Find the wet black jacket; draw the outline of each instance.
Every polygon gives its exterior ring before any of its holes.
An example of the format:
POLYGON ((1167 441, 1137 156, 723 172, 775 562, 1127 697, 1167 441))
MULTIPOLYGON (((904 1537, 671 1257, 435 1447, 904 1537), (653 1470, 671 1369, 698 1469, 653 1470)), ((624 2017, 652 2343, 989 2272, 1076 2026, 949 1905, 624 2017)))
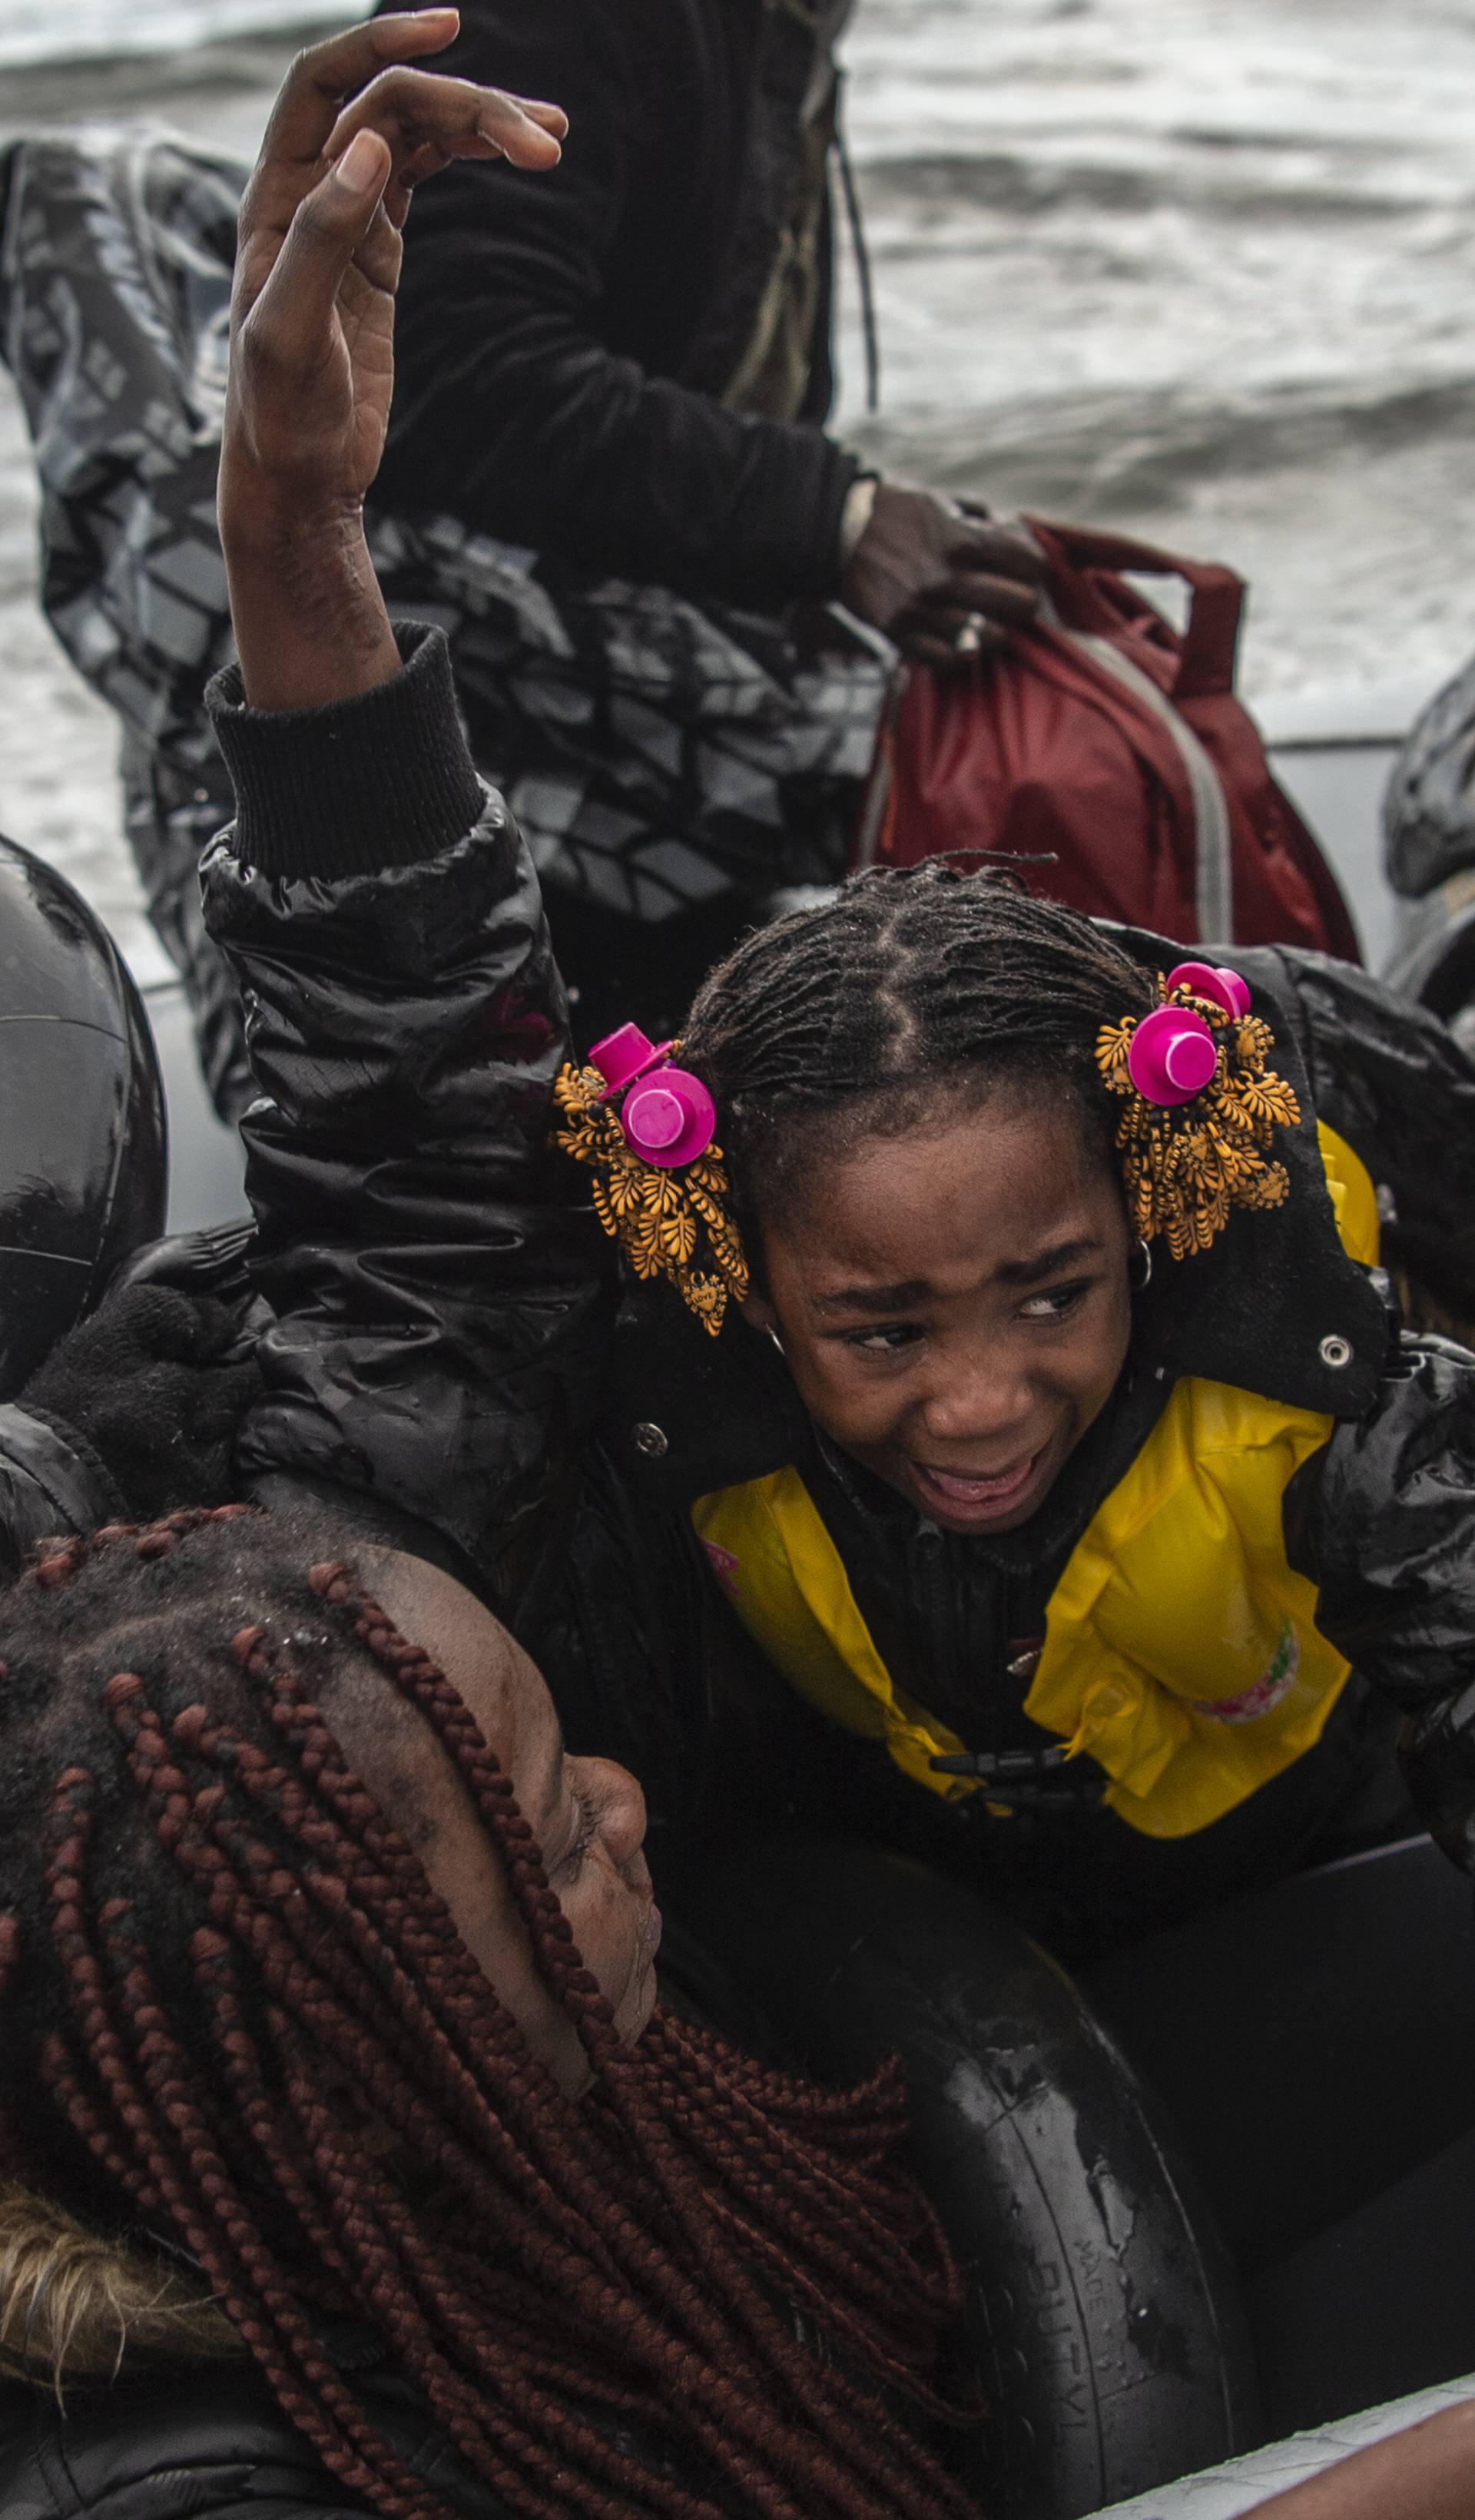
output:
POLYGON ((68 1424, 13 1402, 0 1407, 0 1583, 12 1579, 36 1542, 53 1535, 90 1530, 126 1510, 120 1490, 91 1447, 68 1424))
POLYGON ((562 162, 549 175, 469 163, 451 167, 416 202, 396 311, 396 401, 377 495, 401 514, 438 509, 510 542, 559 556, 587 569, 772 609, 837 591, 842 505, 859 465, 821 430, 830 394, 827 290, 822 290, 804 418, 795 425, 738 415, 719 400, 745 345, 774 258, 796 161, 799 110, 816 50, 806 11, 789 0, 465 0, 460 37, 435 66, 564 106, 572 124, 562 162))
POLYGON ((246 711, 229 681, 217 693, 219 731, 240 794, 240 821, 204 860, 205 914, 242 978, 263 1101, 245 1121, 264 1290, 280 1320, 259 1352, 267 1388, 246 1421, 243 1460, 268 1495, 286 1472, 424 1521, 541 1656, 574 1742, 626 1757, 666 1814, 683 1804, 709 1716, 707 1690, 736 1642, 687 1521, 692 1498, 795 1461, 812 1479, 868 1616, 928 1674, 928 1697, 979 1748, 1019 1716, 1006 1647, 1029 1624, 1098 1500, 1122 1473, 1177 1375, 1196 1373, 1334 1417, 1333 1437, 1294 1480, 1285 1510, 1290 1558, 1319 1584, 1323 1631, 1420 1729, 1419 1790, 1450 1851, 1475 1869, 1475 1772, 1465 1692, 1475 1695, 1475 1362, 1461 1348, 1394 1337, 1379 1282, 1347 1260, 1337 1239, 1314 1134, 1320 1113, 1405 1206, 1406 1232, 1424 1251, 1466 1262, 1475 1209, 1475 1075, 1443 1027, 1354 969, 1289 951, 1239 953, 1305 1115, 1284 1146, 1293 1193, 1282 1210, 1239 1217, 1210 1255, 1155 1273, 1116 1402, 1028 1530, 992 1541, 931 1541, 915 1517, 860 1493, 823 1458, 780 1358, 738 1323, 711 1341, 664 1287, 625 1298, 573 1167, 547 1151, 550 1086, 566 1051, 563 1011, 531 868, 500 801, 478 787, 459 733, 439 636, 406 633, 409 667, 394 683, 343 707, 283 720, 246 711))
MULTIPOLYGON (((68 2383, 64 2416, 49 2389, 0 2379, 0 2513, 10 2520, 373 2520, 373 2504, 333 2476, 278 2407, 261 2375, 250 2364, 209 2361, 162 2368, 125 2360, 118 2381, 108 2386, 68 2383)), ((462 2520, 509 2520, 506 2502, 470 2471, 409 2383, 392 2365, 349 2352, 335 2355, 369 2404, 372 2420, 399 2457, 462 2520)), ((636 2456, 654 2457, 651 2446, 625 2434, 621 2438, 636 2456)))
MULTIPOLYGON (((19 2382, 0 2383, 0 2507, 11 2520, 235 2520, 247 2511, 257 2520, 370 2520, 371 2508, 325 2472, 305 2442, 284 2418, 254 2371, 205 2364, 124 2382, 115 2388, 71 2390, 65 2424, 49 2393, 19 2382)), ((504 2520, 504 2507, 483 2494, 459 2505, 469 2520, 504 2520)), ((420 2424, 421 2445, 446 2454, 420 2424)), ((432 2458, 425 2463, 437 2485, 445 2483, 432 2458)))
MULTIPOLYGON (((50 2391, 24 2382, 0 2380, 0 2513, 11 2520, 373 2520, 373 2505, 334 2477, 276 2405, 265 2380, 249 2365, 204 2362, 161 2370, 127 2363, 114 2385, 68 2385, 64 2418, 50 2391)), ((507 2504, 469 2470, 409 2384, 390 2365, 351 2363, 353 2387, 369 2400, 374 2422, 411 2472, 427 2485, 461 2520, 508 2520, 507 2504)), ((651 2455, 649 2446, 629 2442, 637 2455, 651 2455)))

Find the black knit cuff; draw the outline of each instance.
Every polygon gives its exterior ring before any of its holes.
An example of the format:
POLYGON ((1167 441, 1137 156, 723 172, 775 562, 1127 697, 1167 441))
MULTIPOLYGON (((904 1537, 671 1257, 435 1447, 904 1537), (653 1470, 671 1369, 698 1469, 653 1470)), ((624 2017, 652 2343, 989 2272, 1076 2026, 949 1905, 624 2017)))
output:
POLYGON ((215 675, 207 695, 210 716, 237 793, 234 850, 240 861, 269 878, 341 878, 432 858, 464 836, 479 820, 484 800, 457 710, 447 642, 441 630, 404 622, 395 628, 405 666, 395 678, 354 698, 301 711, 260 711, 246 706, 238 666, 215 675))

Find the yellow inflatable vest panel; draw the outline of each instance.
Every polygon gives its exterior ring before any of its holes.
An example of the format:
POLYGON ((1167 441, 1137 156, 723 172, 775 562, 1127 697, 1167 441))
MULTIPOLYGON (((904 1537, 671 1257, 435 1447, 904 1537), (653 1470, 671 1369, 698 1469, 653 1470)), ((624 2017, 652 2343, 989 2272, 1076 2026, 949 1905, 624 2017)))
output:
MULTIPOLYGON (((1295 1470, 1327 1441, 1334 1420, 1208 1380, 1180 1381, 1147 1441, 1079 1540, 1048 1605, 1046 1640, 1024 1710, 1036 1723, 1093 1756, 1111 1779, 1104 1799, 1134 1828, 1158 1839, 1184 1836, 1220 1818, 1317 1742, 1351 1669, 1315 1627, 1316 1589, 1286 1563, 1281 1523, 1282 1496, 1295 1470)), ((842 1560, 797 1470, 786 1468, 697 1500, 693 1523, 747 1632, 799 1693, 848 1732, 880 1740, 906 1776, 952 1800, 981 1789, 976 1778, 937 1776, 928 1763, 966 1745, 893 1684, 855 1600, 842 1560)), ((1321 1125, 1318 1136, 1343 1245, 1362 1264, 1377 1262, 1378 1223, 1374 1187, 1357 1155, 1321 1125)))

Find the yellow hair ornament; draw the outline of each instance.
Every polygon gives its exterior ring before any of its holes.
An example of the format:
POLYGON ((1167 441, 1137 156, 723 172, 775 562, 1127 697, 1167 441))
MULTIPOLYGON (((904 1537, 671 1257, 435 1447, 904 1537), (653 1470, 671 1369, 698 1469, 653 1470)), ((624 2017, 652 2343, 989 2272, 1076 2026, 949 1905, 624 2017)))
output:
POLYGON ((1209 1248, 1236 1206, 1261 1210, 1282 1204, 1290 1186, 1283 1164, 1270 1158, 1274 1130, 1299 1122, 1299 1103, 1289 1084, 1266 1067, 1274 1038, 1264 1020, 1251 1014, 1249 990, 1237 972, 1198 963, 1184 963, 1157 981, 1158 1006, 1146 1014, 1101 1027, 1095 1058, 1106 1089, 1127 1099, 1117 1135, 1131 1221, 1145 1242, 1162 1234, 1175 1260, 1209 1248))
POLYGON ((639 1279, 664 1275, 711 1335, 720 1331, 729 1301, 740 1302, 748 1291, 749 1275, 739 1235, 725 1206, 730 1185, 714 1138, 715 1108, 701 1080, 670 1063, 678 1042, 654 1047, 635 1025, 626 1025, 593 1047, 587 1066, 564 1065, 553 1090, 564 1125, 554 1131, 553 1143, 593 1172, 592 1199, 604 1231, 617 1241, 639 1279))

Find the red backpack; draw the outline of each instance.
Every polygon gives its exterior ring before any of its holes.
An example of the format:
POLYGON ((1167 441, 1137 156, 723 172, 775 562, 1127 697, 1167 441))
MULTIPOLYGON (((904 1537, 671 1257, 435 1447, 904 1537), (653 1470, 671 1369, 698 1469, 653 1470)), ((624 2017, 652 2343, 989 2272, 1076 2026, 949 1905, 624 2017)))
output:
POLYGON ((1054 860, 1023 871, 1031 888, 1089 913, 1151 928, 1179 942, 1296 943, 1360 962, 1358 941, 1338 886, 1313 836, 1272 776, 1256 727, 1232 691, 1244 584, 1229 567, 1181 560, 1119 536, 1025 518, 1050 567, 1046 616, 974 671, 900 670, 882 726, 860 820, 855 863, 908 865, 929 856, 986 849, 1054 860), (1180 576, 1191 593, 1183 636, 1119 572, 1180 576))

